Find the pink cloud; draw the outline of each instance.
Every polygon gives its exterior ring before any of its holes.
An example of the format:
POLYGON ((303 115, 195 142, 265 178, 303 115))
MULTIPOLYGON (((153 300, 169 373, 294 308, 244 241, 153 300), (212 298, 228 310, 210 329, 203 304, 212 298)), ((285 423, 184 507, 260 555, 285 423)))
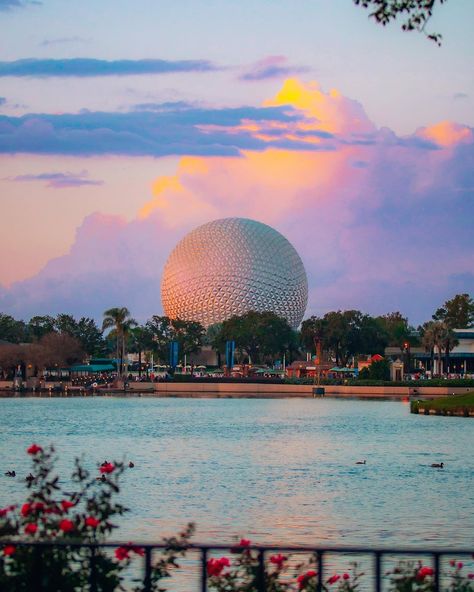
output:
POLYGON ((18 283, 0 297, 3 309, 22 314, 67 311, 100 316, 105 307, 126 305, 141 319, 161 311, 159 284, 165 259, 176 242, 190 229, 208 220, 228 216, 252 217, 276 227, 296 246, 308 271, 310 292, 307 315, 338 308, 357 308, 376 314, 399 308, 415 322, 426 320, 437 306, 457 291, 474 291, 472 264, 473 242, 471 226, 474 188, 474 143, 471 129, 453 124, 429 127, 408 138, 398 138, 389 129, 376 130, 360 104, 333 91, 325 94, 318 85, 287 81, 271 104, 290 104, 306 115, 300 126, 332 133, 335 142, 318 150, 287 150, 243 151, 241 156, 183 157, 175 174, 155 179, 152 196, 132 222, 101 214, 90 215, 82 224, 70 253, 49 263, 35 278, 18 283))

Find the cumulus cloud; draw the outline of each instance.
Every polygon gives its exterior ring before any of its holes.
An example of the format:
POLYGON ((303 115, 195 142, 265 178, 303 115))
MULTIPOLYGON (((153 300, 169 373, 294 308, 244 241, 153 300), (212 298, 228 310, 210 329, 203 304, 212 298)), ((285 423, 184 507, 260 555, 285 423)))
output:
POLYGON ((278 55, 280 56, 269 56, 249 66, 239 77, 240 80, 248 82, 252 82, 271 79, 282 79, 297 74, 308 72, 308 67, 290 65, 285 56, 278 55))
POLYGON ((85 77, 141 75, 178 73, 187 72, 211 72, 217 70, 217 66, 206 60, 181 60, 175 61, 156 59, 126 60, 114 60, 110 61, 98 59, 84 58, 60 59, 40 59, 30 58, 7 62, 0 62, 0 77, 85 77))
MULTIPOLYGON (((267 105, 296 110, 302 117, 279 122, 290 135, 296 125, 328 134, 332 149, 312 150, 309 144, 299 151, 273 147, 241 150, 237 156, 183 156, 175 174, 155 179, 152 196, 131 223, 117 217, 96 214, 85 218, 70 253, 50 262, 35 278, 17 283, 0 295, 0 309, 18 315, 63 311, 100 316, 107 307, 127 305, 139 320, 160 312, 159 282, 166 256, 184 234, 197 225, 219 217, 246 216, 270 224, 283 233, 297 248, 308 272, 310 293, 307 315, 339 308, 357 308, 376 315, 399 308, 414 324, 426 320, 437 306, 457 292, 474 291, 472 218, 474 213, 474 141, 470 127, 444 123, 419 130, 410 138, 399 138, 388 129, 376 130, 358 103, 333 91, 325 94, 319 86, 290 82, 267 105), (364 135, 373 142, 335 141, 339 134, 353 139, 364 135)), ((260 134, 259 125, 249 133, 260 134)))
POLYGON ((64 173, 58 172, 19 175, 14 177, 7 177, 6 179, 11 181, 20 182, 45 181, 47 187, 58 189, 65 188, 98 185, 102 185, 103 181, 99 180, 89 179, 87 171, 82 171, 79 173, 66 172, 64 173))

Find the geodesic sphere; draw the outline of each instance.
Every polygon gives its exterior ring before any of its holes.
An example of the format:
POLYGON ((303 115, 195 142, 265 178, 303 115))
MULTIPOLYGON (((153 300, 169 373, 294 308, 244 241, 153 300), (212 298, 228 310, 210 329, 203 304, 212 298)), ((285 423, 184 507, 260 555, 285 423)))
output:
POLYGON ((260 312, 271 311, 287 320, 294 329, 301 323, 307 303, 308 291, 306 272, 298 253, 286 238, 270 226, 250 219, 240 218, 224 218, 207 223, 193 230, 180 241, 171 253, 165 265, 161 286, 162 305, 166 316, 199 322, 206 327, 225 320, 234 315, 242 315, 251 310, 260 312))

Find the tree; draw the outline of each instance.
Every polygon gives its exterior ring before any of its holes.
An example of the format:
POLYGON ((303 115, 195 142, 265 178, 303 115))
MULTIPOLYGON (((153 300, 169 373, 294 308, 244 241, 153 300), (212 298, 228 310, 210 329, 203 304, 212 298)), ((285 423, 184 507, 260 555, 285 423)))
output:
POLYGON ((0 344, 0 366, 2 375, 5 380, 9 374, 12 374, 17 366, 23 363, 23 357, 24 346, 16 344, 0 344))
POLYGON ((415 30, 424 34, 431 40, 441 46, 442 35, 437 33, 428 33, 425 28, 433 13, 433 10, 437 1, 440 5, 446 2, 447 0, 353 0, 356 5, 372 10, 369 16, 375 20, 378 24, 385 26, 392 21, 396 21, 399 16, 405 16, 407 17, 402 26, 402 30, 407 31, 411 31, 415 30))
POLYGON ((43 316, 35 316, 31 318, 27 325, 27 330, 29 337, 29 341, 33 341, 38 340, 43 336, 47 334, 55 331, 55 318, 48 315, 43 316))
POLYGON ((129 310, 125 307, 120 308, 113 308, 109 309, 104 312, 104 318, 102 327, 103 331, 110 329, 116 341, 116 354, 119 361, 118 374, 121 378, 123 375, 123 368, 126 349, 126 338, 130 331, 137 323, 131 316, 129 310))
POLYGON ((104 355, 105 349, 105 344, 102 332, 97 325, 93 318, 82 317, 77 323, 77 329, 75 337, 80 341, 86 353, 92 356, 99 356, 104 355))
POLYGON ((318 354, 318 350, 324 349, 326 336, 327 336, 327 319, 315 316, 311 316, 310 318, 303 321, 301 327, 300 334, 301 340, 304 346, 310 349, 314 349, 315 353, 318 354))
POLYGON ((447 300, 442 307, 438 308, 432 317, 436 321, 444 321, 451 329, 460 328, 468 328, 474 326, 474 301, 468 293, 455 295, 451 300, 447 300))
POLYGON ((215 340, 215 344, 221 346, 228 340, 235 340, 236 348, 248 355, 252 363, 262 362, 266 357, 271 358, 277 354, 294 351, 297 341, 296 333, 291 328, 286 320, 269 311, 263 312, 250 311, 244 315, 231 317, 223 322, 219 333, 215 340))
POLYGON ((26 329, 26 325, 23 321, 19 321, 15 320, 12 316, 0 313, 0 339, 12 343, 19 343, 27 339, 26 329))
POLYGON ((179 344, 180 352, 184 355, 188 355, 198 351, 202 346, 205 333, 205 329, 200 323, 193 321, 186 321, 179 319, 174 319, 164 316, 154 315, 146 324, 146 328, 150 331, 153 337, 154 347, 160 359, 164 361, 168 359, 169 351, 169 343, 176 340, 179 344))
POLYGON ((458 345, 458 341, 451 327, 447 323, 443 322, 442 324, 440 340, 440 348, 444 349, 445 355, 445 374, 448 374, 449 370, 449 355, 453 348, 458 345))
POLYGON ((431 363, 430 365, 431 371, 433 374, 434 365, 434 361, 435 349, 438 343, 437 333, 436 328, 436 324, 433 320, 428 322, 424 323, 420 330, 421 335, 422 339, 422 344, 426 351, 430 354, 430 359, 431 363))
POLYGON ((154 342, 153 341, 153 335, 149 329, 145 326, 137 326, 130 329, 128 340, 128 346, 130 351, 134 353, 138 353, 139 375, 141 378, 142 370, 142 354, 144 351, 153 349, 154 342))
POLYGON ((386 381, 390 380, 390 364, 388 360, 384 358, 383 359, 374 361, 367 368, 363 368, 359 374, 359 379, 377 380, 382 381, 386 381))
POLYGON ((25 357, 27 362, 33 365, 38 369, 56 366, 61 367, 71 365, 82 361, 84 357, 84 351, 79 340, 65 333, 58 333, 52 332, 45 335, 36 343, 26 346, 26 350, 25 357))
POLYGON ((221 357, 224 352, 223 344, 219 341, 219 337, 222 327, 222 323, 216 323, 207 327, 206 333, 203 339, 203 345, 210 345, 217 355, 217 363, 218 367, 221 367, 221 357))

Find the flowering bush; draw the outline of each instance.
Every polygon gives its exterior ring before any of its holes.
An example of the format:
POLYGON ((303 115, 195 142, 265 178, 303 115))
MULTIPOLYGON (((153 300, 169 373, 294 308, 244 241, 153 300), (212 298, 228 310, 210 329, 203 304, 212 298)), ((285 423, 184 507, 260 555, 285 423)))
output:
MULTIPOLYGON (((124 571, 135 556, 144 556, 144 550, 131 543, 116 549, 114 554, 98 547, 93 549, 70 546, 66 543, 102 543, 115 528, 114 519, 129 510, 113 500, 114 496, 119 492, 119 480, 125 469, 123 463, 106 463, 99 468, 101 476, 96 478, 83 468, 80 460, 76 459, 72 479, 75 491, 67 493, 62 490, 58 477, 54 473, 55 454, 53 447, 46 449, 33 443, 27 450, 32 459, 33 465, 32 473, 27 480, 28 496, 22 506, 12 505, 0 509, 0 591, 5 592, 27 592, 36 588, 40 584, 41 589, 56 592, 76 592, 89 589, 90 570, 92 564, 98 592, 110 592, 120 589, 124 571), (63 544, 56 546, 28 547, 21 542, 55 542, 63 544)), ((180 536, 165 540, 166 547, 152 566, 150 589, 158 592, 160 580, 170 576, 173 568, 178 567, 177 558, 185 552, 194 529, 190 523, 180 536)), ((144 589, 144 581, 134 580, 134 591, 139 592, 144 589)))
POLYGON ((394 569, 386 573, 390 582, 390 589, 396 592, 432 592, 434 589, 433 575, 434 571, 431 567, 423 566, 421 562, 409 561, 399 561, 394 569))
MULTIPOLYGON (((424 566, 421 562, 407 561, 400 561, 395 568, 385 574, 389 577, 390 583, 390 590, 394 592, 432 592, 434 589, 434 569, 429 566, 424 566)), ((451 571, 446 574, 449 584, 446 592, 474 592, 474 573, 463 574, 463 563, 452 560, 450 562, 451 571)))
MULTIPOLYGON (((316 565, 317 556, 313 555, 305 562, 296 563, 291 556, 279 553, 267 556, 261 572, 258 551, 250 550, 250 541, 246 539, 241 539, 238 545, 231 550, 232 557, 210 558, 207 563, 208 586, 210 590, 215 590, 219 592, 255 592, 263 588, 267 592, 317 592, 319 580, 316 565)), ((328 579, 321 583, 321 589, 325 592, 354 592, 358 590, 360 577, 364 574, 358 572, 357 564, 353 563, 350 571, 339 574, 333 574, 328 579)))
POLYGON ((449 582, 448 592, 474 592, 474 573, 464 573, 464 564, 459 561, 451 560, 450 563, 451 570, 448 574, 449 582))

